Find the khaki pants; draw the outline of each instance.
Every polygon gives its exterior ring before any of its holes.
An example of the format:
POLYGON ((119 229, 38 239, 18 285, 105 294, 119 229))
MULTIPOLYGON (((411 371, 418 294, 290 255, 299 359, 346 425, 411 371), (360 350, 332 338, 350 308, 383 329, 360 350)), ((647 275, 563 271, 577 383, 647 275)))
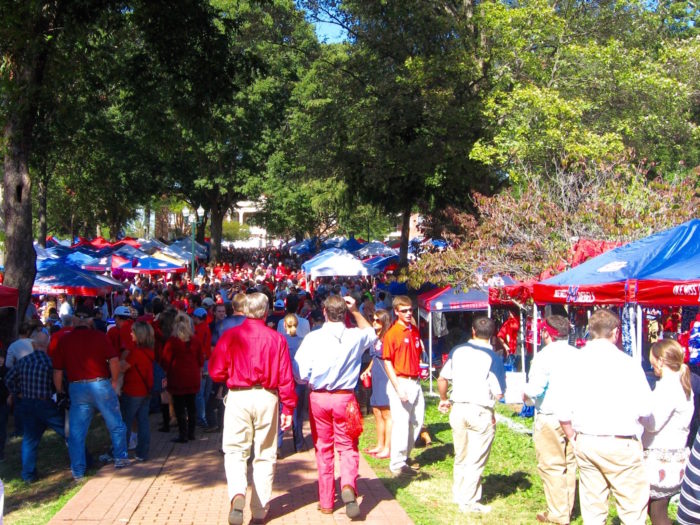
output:
POLYGON ((576 484, 576 460, 572 444, 566 438, 557 418, 551 415, 542 414, 538 413, 535 420, 533 438, 537 461, 539 474, 543 482, 545 496, 548 509, 548 519, 553 522, 563 524, 569 524, 575 500, 576 484))
POLYGON ((481 497, 481 486, 480 479, 489 455, 495 432, 492 409, 469 403, 454 403, 450 413, 450 424, 452 428, 455 453, 453 471, 453 499, 456 504, 470 505, 479 501, 481 497))
POLYGON ((575 453, 579 469, 579 494, 582 517, 585 525, 605 525, 608 514, 608 497, 611 490, 615 500, 619 517, 623 525, 644 525, 646 521, 647 507, 649 496, 649 484, 644 466, 642 445, 638 440, 578 434, 575 441, 575 453))
POLYGON ((252 464, 253 472, 253 486, 251 502, 251 510, 253 518, 264 519, 267 512, 271 496, 277 450, 277 435, 279 423, 278 400, 276 393, 261 389, 231 390, 226 395, 222 446, 225 456, 225 468, 227 479, 229 500, 238 494, 246 495, 247 486, 247 464, 252 446, 255 452, 252 464))
POLYGON ((397 472, 404 466, 419 436, 424 419, 425 406, 420 381, 402 377, 397 377, 398 383, 408 397, 408 401, 403 403, 390 383, 387 388, 393 425, 392 426, 390 460, 389 468, 393 472, 397 472))

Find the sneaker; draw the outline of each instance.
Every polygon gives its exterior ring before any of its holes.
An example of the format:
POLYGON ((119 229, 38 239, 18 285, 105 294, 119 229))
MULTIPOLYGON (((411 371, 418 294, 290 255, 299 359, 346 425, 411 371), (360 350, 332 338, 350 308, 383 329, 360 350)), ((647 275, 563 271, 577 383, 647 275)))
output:
POLYGON ((103 454, 98 457, 99 461, 103 463, 107 463, 112 462, 114 458, 109 454, 103 454))
POLYGON ((396 471, 391 471, 392 475, 395 477, 412 477, 417 475, 418 473, 407 465, 403 465, 400 470, 396 471))
POLYGON ((115 468, 119 469, 127 467, 130 465, 130 460, 127 458, 118 458, 114 460, 115 466, 115 468))
POLYGON ((468 505, 460 504, 459 509, 462 513, 473 514, 486 514, 490 512, 491 508, 490 506, 481 504, 481 503, 476 502, 468 505))
POLYGON ((136 456, 134 458, 135 463, 136 462, 143 462, 147 461, 147 459, 142 457, 136 456))

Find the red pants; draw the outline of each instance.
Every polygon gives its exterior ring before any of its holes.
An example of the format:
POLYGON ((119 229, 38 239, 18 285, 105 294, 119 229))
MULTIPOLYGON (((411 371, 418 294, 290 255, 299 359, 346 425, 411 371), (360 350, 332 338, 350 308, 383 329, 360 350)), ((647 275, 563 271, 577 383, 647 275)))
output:
POLYGON ((325 509, 333 509, 335 496, 334 457, 334 446, 340 457, 341 487, 350 486, 356 491, 356 480, 358 475, 359 463, 358 440, 350 438, 346 432, 346 405, 354 398, 354 394, 350 393, 311 392, 309 398, 310 425, 316 453, 316 457, 319 480, 319 496, 320 506, 325 509))

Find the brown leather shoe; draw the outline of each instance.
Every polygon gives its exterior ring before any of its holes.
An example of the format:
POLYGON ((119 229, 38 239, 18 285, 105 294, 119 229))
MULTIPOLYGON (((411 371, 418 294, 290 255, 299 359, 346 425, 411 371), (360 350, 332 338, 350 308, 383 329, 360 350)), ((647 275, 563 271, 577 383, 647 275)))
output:
MULTIPOLYGON (((541 523, 556 523, 558 522, 551 521, 548 516, 548 512, 546 510, 545 512, 539 513, 536 516, 537 521, 541 523)), ((567 524, 563 524, 565 525, 569 525, 568 522, 567 524)))
POLYGON ((238 494, 233 497, 228 518, 229 525, 242 525, 243 521, 243 511, 245 507, 245 496, 241 494, 238 494))
POLYGON ((333 514, 334 510, 333 508, 323 508, 319 505, 321 504, 317 504, 317 510, 318 510, 323 514, 333 514))

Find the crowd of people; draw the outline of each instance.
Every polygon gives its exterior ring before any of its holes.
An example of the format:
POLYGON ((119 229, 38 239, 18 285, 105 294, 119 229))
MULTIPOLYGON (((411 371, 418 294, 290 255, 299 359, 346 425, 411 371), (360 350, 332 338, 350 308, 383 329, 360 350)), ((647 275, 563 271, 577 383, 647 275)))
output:
MULTIPOLYGON (((199 270, 195 281, 167 282, 150 278, 137 279, 124 291, 108 299, 38 297, 20 331, 20 338, 7 348, 1 372, 9 403, 0 403, 0 453, 4 450, 9 405, 13 410, 15 431, 22 435, 22 480, 37 480, 36 453, 42 435, 49 427, 66 440, 74 479, 81 480, 92 461, 85 441, 95 410, 101 413, 111 439, 111 452, 98 458, 119 468, 150 459, 150 412, 160 412, 160 432, 178 431, 172 442, 183 443, 196 438, 197 432, 221 433, 230 505, 229 524, 242 524, 250 463, 253 471, 251 510, 254 524, 266 521, 276 461, 282 455, 283 435, 291 428, 293 452, 305 450, 304 421, 308 419, 317 462, 319 513, 333 513, 335 498, 335 453, 340 457, 340 497, 351 520, 360 516, 357 487, 363 394, 372 389, 368 400, 376 422, 377 442, 364 452, 386 461, 393 476, 411 479, 420 473, 410 454, 417 441, 430 442, 424 427, 425 402, 421 385, 425 346, 411 297, 390 294, 385 286, 362 279, 324 279, 309 284, 280 253, 254 251, 228 256, 223 264, 199 270)), ((686 468, 695 409, 694 396, 700 389, 685 363, 683 348, 670 338, 652 344, 649 358, 658 381, 653 392, 639 364, 618 349, 621 320, 611 311, 599 308, 588 319, 589 339, 581 349, 570 345, 571 319, 553 313, 541 326, 542 349, 533 358, 522 401, 535 406, 534 444, 548 508, 534 516, 538 522, 567 524, 572 518, 578 473, 581 516, 586 524, 606 523, 609 491, 613 494, 622 524, 644 523, 648 513, 654 525, 668 523, 669 498, 680 492, 679 523, 700 523, 700 444, 696 440, 686 468)), ((491 508, 481 502, 481 477, 496 435, 494 406, 507 391, 500 338, 507 354, 513 339, 490 318, 474 316, 438 363, 439 411, 448 414, 454 442, 453 501, 464 514, 485 514, 491 508)))

